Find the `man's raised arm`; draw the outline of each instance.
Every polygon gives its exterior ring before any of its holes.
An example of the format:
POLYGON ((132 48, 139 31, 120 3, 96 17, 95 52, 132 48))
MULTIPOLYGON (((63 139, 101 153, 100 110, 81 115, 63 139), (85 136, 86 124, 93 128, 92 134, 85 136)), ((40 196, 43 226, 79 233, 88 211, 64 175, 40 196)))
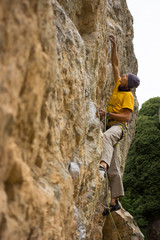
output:
POLYGON ((115 36, 110 34, 109 37, 110 40, 112 44, 112 63, 114 76, 115 82, 120 78, 119 69, 119 65, 118 58, 117 49, 116 40, 115 36))

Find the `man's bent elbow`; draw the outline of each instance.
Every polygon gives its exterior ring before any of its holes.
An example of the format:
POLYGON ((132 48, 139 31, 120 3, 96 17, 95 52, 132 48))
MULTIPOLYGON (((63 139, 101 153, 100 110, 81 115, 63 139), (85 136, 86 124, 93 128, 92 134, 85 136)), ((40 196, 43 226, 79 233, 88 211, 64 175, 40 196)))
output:
POLYGON ((124 109, 124 113, 123 114, 124 120, 125 122, 129 122, 130 120, 131 115, 132 111, 128 109, 124 109))
POLYGON ((126 115, 125 122, 129 122, 130 120, 130 115, 128 115, 127 117, 126 115))

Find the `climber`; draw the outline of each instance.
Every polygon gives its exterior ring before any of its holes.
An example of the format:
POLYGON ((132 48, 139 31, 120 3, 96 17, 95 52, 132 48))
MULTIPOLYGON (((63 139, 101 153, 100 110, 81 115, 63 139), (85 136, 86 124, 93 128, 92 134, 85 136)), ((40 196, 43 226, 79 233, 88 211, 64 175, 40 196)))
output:
MULTIPOLYGON (((124 192, 119 165, 117 161, 117 144, 122 138, 127 129, 127 122, 129 122, 134 106, 134 99, 131 90, 132 88, 136 88, 139 86, 140 82, 139 78, 135 75, 130 73, 122 75, 120 78, 119 71, 119 64, 118 60, 116 39, 114 35, 108 35, 112 45, 112 63, 114 76, 115 84, 113 91, 108 103, 108 109, 106 110, 100 109, 100 117, 102 118, 107 117, 107 128, 103 134, 103 151, 101 160, 99 168, 100 176, 104 178, 104 177, 108 176, 110 191, 111 189, 111 199, 109 209, 110 207, 110 211, 116 211, 120 209, 120 206, 118 201, 120 197, 124 196, 124 192)), ((106 216, 109 214, 109 210, 105 209, 102 216, 106 216)))

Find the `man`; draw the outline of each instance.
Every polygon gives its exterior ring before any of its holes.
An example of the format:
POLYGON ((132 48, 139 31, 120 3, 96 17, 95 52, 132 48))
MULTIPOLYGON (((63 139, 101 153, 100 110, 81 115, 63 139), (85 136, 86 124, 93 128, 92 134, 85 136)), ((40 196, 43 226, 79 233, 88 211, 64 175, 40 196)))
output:
MULTIPOLYGON (((109 183, 111 194, 110 211, 115 211, 120 209, 120 205, 119 205, 118 201, 120 197, 124 196, 124 192, 123 185, 121 177, 120 170, 117 160, 117 143, 121 140, 126 129, 126 125, 129 121, 134 107, 134 99, 132 94, 131 89, 139 86, 140 82, 139 78, 133 74, 129 73, 130 74, 125 74, 120 78, 119 71, 119 67, 116 42, 115 36, 111 35, 110 34, 109 38, 112 44, 112 64, 113 68, 114 78, 116 84, 113 90, 113 92, 109 100, 107 112, 101 109, 100 112, 100 117, 103 118, 107 114, 108 126, 108 130, 105 130, 103 137, 103 151, 99 169, 101 177, 108 175, 109 183)), ((109 212, 106 208, 103 213, 104 216, 109 214, 109 212)))

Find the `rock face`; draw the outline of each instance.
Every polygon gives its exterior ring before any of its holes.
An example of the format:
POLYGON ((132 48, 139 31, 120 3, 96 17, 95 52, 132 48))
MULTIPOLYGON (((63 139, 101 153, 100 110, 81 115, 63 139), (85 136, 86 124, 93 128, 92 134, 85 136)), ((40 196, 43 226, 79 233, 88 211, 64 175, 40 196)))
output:
MULTIPOLYGON (((21 0, 10 1, 2 0, 0 7, 0 92, 0 216, 0 239, 7 240, 27 239, 52 240, 91 239, 100 240, 104 231, 104 239, 112 239, 112 226, 101 217, 102 205, 106 200, 105 184, 100 181, 98 174, 98 166, 102 151, 102 133, 98 113, 98 109, 105 106, 113 87, 113 81, 111 61, 111 47, 108 37, 109 32, 117 35, 118 51, 120 62, 120 71, 137 73, 137 62, 134 54, 132 42, 133 37, 132 18, 127 7, 125 0, 76 0, 58 0, 21 0), (110 238, 105 234, 108 228, 110 238)), ((128 149, 134 134, 137 109, 138 104, 135 97, 135 110, 130 123, 130 130, 120 145, 119 158, 123 172, 128 149)), ((133 238, 138 230, 128 231, 130 238, 124 239, 143 239, 139 237, 133 238)), ((120 218, 121 214, 115 213, 120 218)))
POLYGON ((143 240, 144 238, 143 234, 140 231, 136 223, 131 215, 123 209, 121 209, 121 210, 112 214, 112 217, 111 216, 107 217, 107 218, 104 225, 103 232, 104 240, 110 240, 115 239, 113 240, 118 240, 120 239, 119 236, 124 240, 143 240), (111 232, 111 230, 114 225, 115 224, 116 228, 115 226, 111 232), (113 217, 113 219, 111 218, 113 217))

